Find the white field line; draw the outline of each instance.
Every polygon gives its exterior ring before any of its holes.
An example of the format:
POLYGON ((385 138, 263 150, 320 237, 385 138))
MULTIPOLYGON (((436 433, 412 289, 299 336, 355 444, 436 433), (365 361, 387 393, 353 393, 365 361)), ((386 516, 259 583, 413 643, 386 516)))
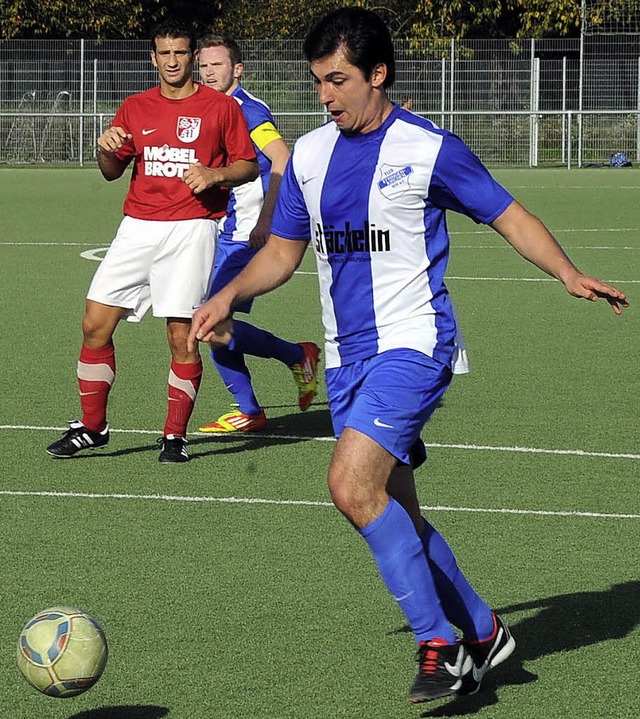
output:
MULTIPOLYGON (((448 281, 473 281, 496 282, 558 282, 553 278, 494 277, 452 276, 448 275, 444 278, 448 281)), ((89 250, 81 253, 81 256, 85 259, 101 262, 102 258, 98 253, 107 251, 107 247, 89 250)), ((618 249, 633 250, 638 249, 634 247, 625 247, 621 248, 615 247, 585 247, 575 248, 568 249, 589 249, 612 250, 618 249)), ((47 245, 62 244, 78 246, 87 246, 79 243, 0 243, 0 244, 12 244, 17 245, 22 244, 47 245)), ((617 284, 639 284, 640 280, 616 279, 609 280, 609 282, 617 284)), ((502 246, 486 246, 481 248, 472 246, 463 246, 455 249, 500 249, 502 246)), ((317 276, 317 271, 301 271, 299 270, 294 273, 301 276, 317 276)))
MULTIPOLYGON (((465 276, 457 276, 445 275, 445 281, 468 281, 491 282, 528 282, 533 283, 542 282, 547 283, 558 282, 557 279, 544 277, 538 278, 512 277, 487 277, 465 276)), ((611 283, 624 285, 629 284, 639 284, 640 280, 618 279, 608 279, 607 281, 611 283)), ((296 275, 316 276, 318 272, 310 271, 295 271, 296 275)))
MULTIPOLYGON (((99 493, 36 491, 0 490, 0 496, 108 500, 127 500, 195 503, 242 504, 313 507, 329 508, 334 506, 329 502, 305 500, 278 500, 261 498, 196 496, 147 494, 99 493)), ((504 514, 539 516, 600 518, 623 519, 640 519, 640 515, 634 514, 588 512, 576 511, 555 511, 500 508, 480 508, 421 505, 421 509, 427 511, 433 511, 469 513, 504 514)))
MULTIPOLYGON (((543 185, 527 185, 519 186, 510 184, 508 189, 553 189, 553 186, 543 185)), ((584 186, 578 185, 563 185, 555 188, 556 190, 569 189, 591 190, 596 188, 591 185, 584 186)), ((608 190, 619 190, 623 189, 634 190, 640 190, 640 186, 619 186, 617 187, 608 187, 603 189, 608 190)))
POLYGON ((83 247, 90 247, 93 243, 88 241, 86 242, 19 242, 10 242, 0 241, 0 245, 15 246, 49 246, 53 247, 60 246, 83 247))
MULTIPOLYGON (((559 282, 555 278, 539 278, 511 277, 487 277, 465 276, 457 276, 445 275, 445 281, 475 281, 498 282, 559 282)), ((611 279, 607 282, 618 284, 636 284, 640 283, 640 280, 620 279, 611 279)))
MULTIPOLYGON (((15 246, 36 246, 49 247, 64 246, 93 248, 93 251, 106 251, 107 247, 96 248, 93 240, 88 240, 84 242, 64 242, 0 241, 0 245, 15 246)), ((553 229, 554 235, 564 234, 613 233, 640 232, 640 227, 625 227, 621 228, 575 228, 553 229)), ((495 230, 489 228, 472 230, 457 230, 448 232, 450 236, 474 236, 479 235, 496 236, 495 230)), ((629 250, 637 250, 639 246, 611 246, 603 247, 581 246, 573 247, 569 249, 599 249, 614 250, 618 249, 629 250)), ((468 246, 454 246, 455 249, 493 249, 495 246, 485 247, 472 245, 468 246)), ((508 247, 508 243, 502 243, 494 248, 508 247)))
MULTIPOLYGON (((193 502, 200 503, 252 504, 332 507, 332 503, 306 500, 276 500, 260 498, 214 497, 198 497, 174 495, 148 495, 37 491, 0 490, 0 496, 23 496, 69 498, 193 502)), ((498 508, 481 508, 424 505, 422 509, 429 511, 526 515, 628 519, 640 519, 640 515, 635 514, 537 510, 498 508)), ((568 455, 585 457, 616 458, 640 460, 640 455, 628 453, 590 452, 582 450, 562 450, 527 447, 508 447, 485 445, 429 443, 430 448, 541 454, 568 455)), ((297 435, 284 435, 260 434, 260 438, 275 439, 294 439, 310 441, 335 442, 334 437, 308 437, 297 435)), ((20 425, 0 425, 0 430, 64 431, 64 427, 20 425)), ((126 433, 160 435, 159 431, 136 429, 112 429, 113 433, 126 433)), ((191 433, 199 436, 214 437, 204 433, 191 433)))
MULTIPOLYGON (((625 227, 621 228, 552 228, 553 235, 560 234, 576 234, 599 233, 639 232, 640 228, 636 227, 625 227)), ((470 230, 457 230, 449 231, 449 236, 468 235, 491 235, 496 236, 496 232, 488 226, 482 229, 470 230)))
MULTIPOLYGON (((428 447, 434 449, 447 449, 477 451, 494 451, 512 453, 545 454, 612 459, 623 459, 640 460, 640 454, 591 451, 576 449, 559 449, 513 446, 505 446, 483 445, 456 443, 427 443, 428 447)), ((283 439, 292 440, 327 442, 336 442, 335 438, 331 436, 312 436, 260 433, 259 438, 279 440, 283 439)), ((68 427, 54 426, 16 425, 0 425, 0 430, 65 431, 68 427)), ((161 436, 162 432, 158 430, 134 429, 118 429, 110 428, 111 433, 152 435, 161 436)), ((228 439, 230 435, 219 435, 191 431, 190 436, 208 437, 213 441, 224 437, 228 439)), ((231 437, 240 441, 248 439, 254 439, 256 435, 245 435, 239 434, 231 437)))

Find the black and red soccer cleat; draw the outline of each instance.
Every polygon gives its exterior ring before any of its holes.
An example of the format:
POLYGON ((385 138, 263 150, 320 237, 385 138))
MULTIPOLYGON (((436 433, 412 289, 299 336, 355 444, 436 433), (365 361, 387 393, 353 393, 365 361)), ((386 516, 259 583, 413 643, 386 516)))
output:
POLYGON ((423 641, 419 642, 417 659, 419 667, 417 676, 409 694, 409 702, 414 703, 426 702, 456 694, 461 687, 463 674, 471 669, 471 662, 466 647, 460 642, 451 645, 438 637, 429 641, 423 641))
POLYGON ((488 671, 504 661, 513 653, 516 644, 506 623, 497 615, 493 612, 494 629, 492 635, 484 641, 465 641, 464 643, 472 660, 471 670, 464 675, 459 693, 461 695, 471 695, 479 691, 483 678, 488 671))

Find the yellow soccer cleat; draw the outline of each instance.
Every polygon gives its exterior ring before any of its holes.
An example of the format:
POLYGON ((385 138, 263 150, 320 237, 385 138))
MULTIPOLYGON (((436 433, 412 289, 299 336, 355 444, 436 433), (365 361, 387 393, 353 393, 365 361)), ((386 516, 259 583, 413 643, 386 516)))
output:
POLYGON ((264 411, 253 415, 245 414, 238 410, 235 410, 221 416, 217 421, 204 425, 199 428, 199 432, 210 433, 254 432, 263 431, 266 427, 268 421, 264 411))
POLYGON ((310 342, 303 342, 298 344, 302 347, 304 354, 303 359, 301 363, 295 364, 290 367, 298 389, 298 403, 301 411, 306 411, 311 404, 316 394, 318 365, 321 351, 319 347, 315 344, 310 342))

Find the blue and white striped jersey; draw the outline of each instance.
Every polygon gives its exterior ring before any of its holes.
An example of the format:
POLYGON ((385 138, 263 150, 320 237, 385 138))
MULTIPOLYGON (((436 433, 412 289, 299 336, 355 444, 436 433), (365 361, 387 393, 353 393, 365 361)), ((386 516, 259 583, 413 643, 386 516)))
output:
POLYGON ((231 189, 226 215, 220 225, 219 243, 236 242, 248 242, 250 232, 256 225, 268 187, 271 170, 271 162, 262 150, 273 140, 281 138, 275 127, 274 119, 270 109, 265 103, 248 92, 240 85, 230 94, 240 106, 246 120, 259 163, 260 175, 256 180, 231 189))
POLYGON ((446 223, 446 209, 463 213, 477 222, 490 223, 500 215, 514 198, 496 181, 469 148, 456 135, 434 126, 431 122, 396 106, 382 125, 370 133, 348 136, 331 122, 299 138, 287 166, 272 224, 272 232, 286 239, 312 241, 317 261, 325 336, 325 359, 327 368, 337 367, 396 348, 412 348, 451 366, 456 347, 456 319, 444 280, 449 254, 449 238, 446 223))

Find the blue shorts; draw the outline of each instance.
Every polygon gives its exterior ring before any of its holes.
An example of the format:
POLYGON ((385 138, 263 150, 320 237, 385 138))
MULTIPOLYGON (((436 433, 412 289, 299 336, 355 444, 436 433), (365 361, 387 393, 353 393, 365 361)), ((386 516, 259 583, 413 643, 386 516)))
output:
POLYGON ((326 370, 326 383, 330 409, 335 435, 339 438, 345 427, 350 427, 368 436, 404 464, 411 464, 415 458, 417 446, 422 446, 420 434, 425 424, 438 406, 445 391, 451 382, 452 374, 449 367, 415 350, 396 349, 341 367, 326 370))
MULTIPOLYGON (((214 275, 209 294, 209 298, 218 292, 236 277, 244 268, 258 251, 258 249, 249 247, 247 242, 232 242, 220 242, 217 249, 216 254, 214 275)), ((253 298, 234 307, 234 312, 250 313, 253 302, 253 298)))

